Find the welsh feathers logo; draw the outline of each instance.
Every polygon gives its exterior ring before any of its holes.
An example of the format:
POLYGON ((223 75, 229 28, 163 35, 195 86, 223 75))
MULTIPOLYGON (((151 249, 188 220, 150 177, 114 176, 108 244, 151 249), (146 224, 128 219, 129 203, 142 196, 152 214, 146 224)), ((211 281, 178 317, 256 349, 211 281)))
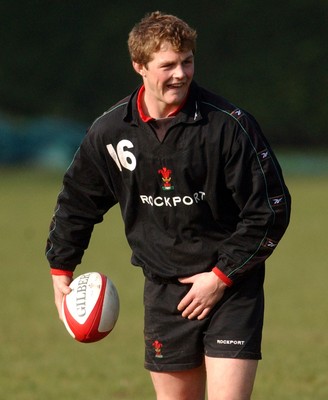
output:
POLYGON ((164 167, 159 170, 158 171, 159 174, 161 174, 163 183, 162 188, 165 192, 166 191, 174 190, 174 187, 171 182, 172 177, 171 179, 172 170, 168 169, 165 167, 164 167))
POLYGON ((155 340, 152 344, 153 347, 155 351, 155 357, 158 358, 163 358, 162 351, 163 344, 157 340, 155 340))

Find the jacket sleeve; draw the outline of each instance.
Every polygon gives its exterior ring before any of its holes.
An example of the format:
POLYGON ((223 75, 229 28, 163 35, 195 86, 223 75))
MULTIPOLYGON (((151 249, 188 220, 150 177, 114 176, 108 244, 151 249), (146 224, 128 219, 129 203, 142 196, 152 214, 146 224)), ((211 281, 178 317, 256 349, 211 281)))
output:
POLYGON ((271 254, 278 244, 289 224, 290 215, 291 199, 283 178, 282 172, 277 160, 254 118, 248 115, 242 114, 238 119, 234 117, 233 126, 233 138, 225 155, 225 183, 233 198, 234 206, 239 211, 235 229, 228 238, 220 244, 218 261, 215 267, 218 276, 223 275, 228 286, 241 279, 246 273, 265 261, 271 254))
POLYGON ((64 176, 63 183, 63 187, 58 197, 55 212, 50 225, 50 233, 47 241, 46 252, 47 258, 52 269, 74 271, 75 267, 80 263, 85 250, 87 249, 94 225, 102 221, 104 215, 110 207, 117 203, 116 199, 110 188, 111 186, 106 173, 106 164, 99 152, 95 151, 91 142, 89 135, 87 135, 77 152, 70 166, 64 176))

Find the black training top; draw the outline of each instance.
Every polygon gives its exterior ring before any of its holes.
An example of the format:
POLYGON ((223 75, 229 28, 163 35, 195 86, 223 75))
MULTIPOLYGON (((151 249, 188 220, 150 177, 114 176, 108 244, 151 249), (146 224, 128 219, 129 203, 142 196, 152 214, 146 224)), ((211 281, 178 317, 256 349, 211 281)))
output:
POLYGON ((263 262, 271 254, 287 228, 290 212, 290 197, 277 161, 253 116, 237 108, 221 97, 210 93, 193 82, 185 105, 173 119, 164 139, 161 143, 151 127, 140 119, 136 103, 138 90, 111 108, 95 121, 89 130, 64 177, 63 189, 59 195, 47 245, 47 257, 52 268, 73 271, 81 261, 84 251, 87 247, 94 224, 101 222, 104 214, 115 204, 119 203, 124 221, 127 238, 132 250, 132 263, 143 268, 146 275, 154 275, 166 278, 174 278, 211 270, 215 266, 233 282, 242 279, 243 275, 263 262))

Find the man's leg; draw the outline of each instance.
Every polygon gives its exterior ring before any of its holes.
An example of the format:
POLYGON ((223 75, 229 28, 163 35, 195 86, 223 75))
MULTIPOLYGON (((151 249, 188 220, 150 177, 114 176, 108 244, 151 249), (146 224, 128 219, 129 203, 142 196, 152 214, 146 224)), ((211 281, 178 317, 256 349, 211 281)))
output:
POLYGON ((151 376, 158 400, 204 400, 205 396, 206 378, 205 367, 201 365, 201 367, 189 370, 176 372, 150 372, 151 376))
POLYGON ((205 357, 207 374, 208 394, 208 400, 250 400, 255 379, 258 362, 257 360, 229 359, 223 358, 205 357))

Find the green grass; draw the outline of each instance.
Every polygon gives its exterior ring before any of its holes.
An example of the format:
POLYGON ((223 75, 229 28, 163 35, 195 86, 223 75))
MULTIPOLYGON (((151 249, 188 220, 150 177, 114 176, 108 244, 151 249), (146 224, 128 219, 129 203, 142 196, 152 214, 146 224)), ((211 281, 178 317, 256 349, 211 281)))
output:
MULTIPOLYGON (((1 211, 0 226, 2 241, 0 249, 1 275, 0 382, 0 398, 10 400, 107 399, 149 400, 154 398, 152 386, 147 372, 143 368, 143 346, 142 275, 138 269, 130 266, 130 251, 125 240, 118 208, 109 212, 103 224, 97 226, 82 266, 77 270, 81 273, 93 270, 104 272, 112 278, 120 292, 121 308, 119 320, 111 335, 97 344, 81 344, 74 341, 58 319, 53 301, 52 287, 44 250, 50 220, 61 183, 61 176, 47 172, 28 170, 1 170, 1 211)), ((284 239, 267 264, 266 297, 266 316, 263 345, 264 358, 260 364, 253 400, 326 400, 328 396, 327 374, 328 368, 328 330, 326 284, 328 276, 326 255, 327 243, 325 228, 328 224, 328 179, 324 177, 316 178, 296 178, 289 177, 287 181, 293 196, 293 212, 291 225, 284 239)))
POLYGON ((328 399, 328 386, 327 382, 328 358, 327 281, 328 277, 327 262, 327 240, 326 229, 328 221, 328 177, 316 177, 299 178, 287 180, 293 199, 291 224, 283 240, 267 264, 266 296, 267 300, 266 320, 264 334, 264 359, 261 363, 255 388, 254 399, 277 400, 321 400, 328 399))

